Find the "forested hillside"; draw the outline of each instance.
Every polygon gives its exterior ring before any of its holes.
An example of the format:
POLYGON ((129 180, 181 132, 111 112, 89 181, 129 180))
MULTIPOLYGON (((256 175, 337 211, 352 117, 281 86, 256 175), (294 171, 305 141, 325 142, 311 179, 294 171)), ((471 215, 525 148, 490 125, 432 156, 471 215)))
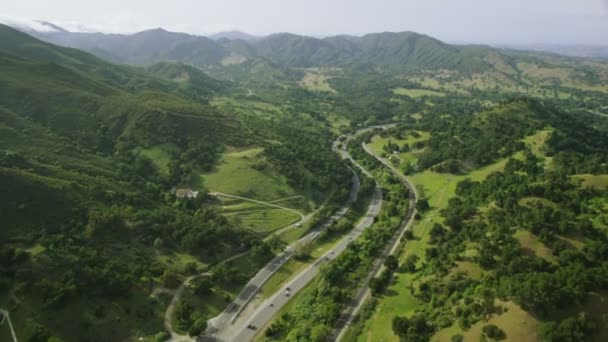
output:
POLYGON ((481 338, 497 340, 521 338, 550 341, 584 340, 601 341, 606 338, 606 307, 600 303, 608 288, 608 266, 604 252, 608 247, 606 214, 607 196, 605 184, 597 182, 608 172, 608 133, 605 120, 592 114, 568 113, 550 105, 527 99, 507 101, 489 110, 447 115, 442 111, 430 110, 419 120, 381 133, 371 143, 412 179, 421 194, 418 204, 419 220, 398 256, 400 267, 388 288, 378 290, 370 303, 370 320, 359 328, 359 340, 366 340, 365 333, 391 340, 475 340, 481 338), (378 331, 389 319, 392 323, 392 333, 378 331), (401 305, 395 306, 390 302, 395 295, 401 305))
MULTIPOLYGON (((163 331, 162 321, 168 298, 154 294, 157 288, 174 289, 188 276, 205 272, 212 265, 263 243, 260 235, 227 219, 208 196, 199 174, 215 169, 226 147, 265 146, 269 169, 286 178, 295 188, 310 191, 311 199, 330 204, 341 201, 345 195, 337 186, 350 182, 350 174, 330 149, 331 136, 315 128, 306 133, 302 125, 286 117, 267 126, 269 120, 211 106, 207 100, 221 92, 229 92, 230 84, 213 79, 196 68, 180 64, 158 64, 147 70, 111 64, 81 51, 49 45, 2 25, 0 33, 0 175, 2 190, 0 206, 3 228, 0 232, 0 289, 2 306, 9 309, 18 335, 26 341, 45 340, 53 336, 67 341, 127 339, 137 336, 152 336, 163 331), (196 199, 176 199, 172 187, 191 187, 201 192, 196 199), (318 151, 304 148, 322 142, 318 151)), ((224 277, 213 278, 211 297, 215 303, 200 306, 183 318, 182 329, 201 332, 206 320, 212 316, 273 253, 269 248, 262 248, 262 252, 224 277)))

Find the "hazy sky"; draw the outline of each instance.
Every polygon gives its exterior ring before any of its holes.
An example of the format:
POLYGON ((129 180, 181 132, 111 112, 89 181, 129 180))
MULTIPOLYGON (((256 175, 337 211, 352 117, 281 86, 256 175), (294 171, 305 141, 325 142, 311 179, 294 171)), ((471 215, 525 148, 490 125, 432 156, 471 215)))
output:
POLYGON ((256 34, 266 34, 276 32, 286 32, 322 36, 340 34, 361 34, 371 32, 410 30, 428 34, 449 42, 486 43, 561 43, 608 44, 608 0, 363 0, 169 0, 2 0, 0 7, 0 17, 16 20, 40 19, 49 21, 73 30, 84 28, 108 32, 133 32, 150 28, 161 27, 171 30, 202 34, 234 29, 256 34))

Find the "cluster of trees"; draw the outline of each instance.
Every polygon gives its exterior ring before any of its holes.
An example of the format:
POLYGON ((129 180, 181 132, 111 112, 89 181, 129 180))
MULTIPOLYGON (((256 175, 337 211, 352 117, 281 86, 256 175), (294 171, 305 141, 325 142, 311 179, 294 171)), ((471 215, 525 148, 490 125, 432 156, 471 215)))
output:
POLYGON ((298 122, 288 121, 278 125, 277 132, 285 132, 280 136, 281 144, 270 144, 265 147, 264 154, 281 174, 285 175, 292 186, 303 191, 315 190, 315 200, 322 201, 328 190, 335 189, 337 194, 332 201, 339 203, 347 198, 350 183, 352 178, 352 174, 339 159, 337 155, 331 151, 331 136, 318 131, 304 130, 294 127, 298 122))
MULTIPOLYGON (((450 160, 457 160, 466 161, 478 166, 486 165, 501 157, 512 155, 516 151, 521 150, 524 146, 520 139, 535 132, 543 125, 526 104, 514 102, 480 114, 468 111, 460 116, 446 116, 441 112, 434 111, 425 115, 420 122, 420 129, 431 132, 431 136, 427 143, 427 148, 418 161, 419 169, 425 169, 450 160)), ((449 164, 442 167, 448 170, 457 169, 456 165, 449 164)))
POLYGON ((380 295, 390 284, 391 279, 393 274, 399 267, 398 261, 393 255, 389 255, 386 259, 384 263, 385 268, 378 277, 372 278, 369 284, 370 290, 371 288, 372 295, 380 295))
POLYGON ((392 328, 396 335, 407 341, 419 342, 428 341, 434 330, 425 317, 420 315, 415 315, 415 316, 408 318, 400 316, 395 316, 392 321, 392 328))
MULTIPOLYGON (((491 174, 483 181, 464 180, 457 185, 455 197, 449 200, 448 206, 442 213, 445 225, 434 224, 429 231, 431 245, 426 250, 426 260, 419 273, 443 278, 454 266, 457 261, 469 260, 477 263, 491 275, 475 281, 464 275, 449 278, 447 282, 429 280, 421 283, 418 289, 412 289, 414 294, 429 303, 422 312, 426 312, 430 326, 437 328, 448 326, 454 322, 465 328, 500 309, 494 305, 496 299, 511 300, 545 320, 552 320, 556 311, 577 308, 585 310, 580 304, 585 303, 590 293, 608 289, 608 236, 605 231, 593 225, 584 214, 592 202, 606 195, 602 190, 580 187, 557 158, 552 169, 545 169, 543 161, 528 150, 524 150, 524 159, 509 159, 503 171, 491 174), (553 254, 549 260, 522 252, 522 246, 513 236, 516 231, 524 229, 536 236, 553 254), (566 242, 564 238, 573 236, 583 237, 586 245, 579 249, 566 242), (471 243, 475 243, 477 252, 474 257, 464 257, 471 243), (482 213, 480 207, 486 208, 482 213)), ((586 339, 599 322, 597 317, 575 315, 557 323, 547 323, 543 332, 545 339, 553 341, 586 339)), ((393 327, 396 334, 406 336, 409 326, 396 316, 393 327)), ((486 326, 483 334, 497 340, 505 337, 498 327, 486 326)))

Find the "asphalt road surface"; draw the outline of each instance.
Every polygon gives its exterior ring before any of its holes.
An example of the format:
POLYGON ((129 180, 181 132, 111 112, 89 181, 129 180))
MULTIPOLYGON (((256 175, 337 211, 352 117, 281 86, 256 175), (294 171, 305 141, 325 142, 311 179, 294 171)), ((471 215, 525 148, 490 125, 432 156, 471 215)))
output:
MULTIPOLYGON (((294 253, 293 248, 288 247, 285 251, 276 257, 266 266, 254 276, 237 297, 220 315, 210 321, 205 336, 200 340, 221 341, 248 341, 253 339, 258 329, 266 325, 280 309, 295 294, 307 285, 318 273, 321 265, 333 259, 346 249, 349 243, 356 238, 367 228, 372 225, 381 208, 382 198, 381 189, 377 186, 365 216, 357 225, 349 235, 344 238, 328 252, 299 274, 272 296, 264 301, 249 317, 243 317, 237 321, 238 316, 262 286, 294 253)), ((339 210, 323 225, 301 239, 297 243, 308 242, 317 237, 320 233, 347 213, 359 190, 360 182, 355 174, 349 200, 346 205, 339 210)), ((371 177, 370 173, 353 160, 345 148, 350 138, 346 137, 341 149, 338 148, 339 141, 335 141, 332 147, 335 152, 339 152, 343 159, 351 160, 363 173, 371 177)))
MULTIPOLYGON (((288 260, 294 255, 294 246, 308 243, 316 238, 323 231, 345 215, 350 210, 350 206, 356 199, 360 185, 360 181, 357 175, 353 171, 353 180, 349 198, 346 204, 333 214, 325 223, 297 241, 289 246, 281 253, 274 258, 249 281, 234 300, 230 303, 222 313, 208 321, 208 326, 205 337, 201 337, 202 340, 233 341, 234 334, 239 328, 234 324, 240 314, 270 277, 288 260)), ((346 154, 346 157, 350 159, 350 155, 346 154)))
POLYGON ((257 329, 265 326, 275 315, 291 298, 294 295, 304 288, 319 272, 321 266, 335 258, 347 248, 351 241, 357 239, 363 232, 366 229, 372 225, 381 208, 382 198, 382 193, 380 188, 376 187, 369 207, 365 216, 350 233, 329 251, 318 259, 311 265, 282 287, 279 291, 269 298, 264 301, 248 320, 238 326, 232 326, 231 329, 226 329, 224 334, 216 337, 223 341, 251 341, 257 333, 257 329))
POLYGON ((413 223, 416 212, 415 206, 418 196, 416 189, 403 174, 402 172, 395 167, 389 162, 379 156, 370 148, 363 143, 364 150, 383 164, 390 169, 393 174, 398 178, 409 191, 410 199, 409 207, 402 220, 400 227, 386 246, 380 257, 376 259, 368 275, 365 280, 357 291, 355 295, 341 314, 332 332, 332 339, 338 342, 341 341, 349 326, 352 322, 370 294, 369 283, 373 277, 379 276, 384 268, 383 263, 387 256, 395 253, 400 245, 400 242, 406 231, 410 228, 413 223))

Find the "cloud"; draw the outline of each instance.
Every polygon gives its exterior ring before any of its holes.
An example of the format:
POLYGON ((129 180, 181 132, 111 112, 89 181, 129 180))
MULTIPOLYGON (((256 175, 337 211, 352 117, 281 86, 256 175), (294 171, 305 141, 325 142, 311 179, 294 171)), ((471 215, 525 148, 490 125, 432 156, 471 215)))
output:
POLYGON ((104 31, 102 29, 84 25, 81 23, 73 21, 57 21, 52 23, 55 24, 60 27, 68 31, 73 32, 78 32, 93 33, 100 32, 104 31))
POLYGON ((209 35, 214 34, 220 32, 234 31, 238 31, 240 29, 236 25, 226 24, 195 25, 185 24, 178 24, 176 25, 167 25, 165 28, 170 31, 178 32, 182 32, 199 35, 209 35))
POLYGON ((24 30, 31 30, 41 32, 57 32, 57 29, 43 23, 44 22, 29 19, 13 18, 4 17, 0 16, 0 23, 19 29, 24 30))

